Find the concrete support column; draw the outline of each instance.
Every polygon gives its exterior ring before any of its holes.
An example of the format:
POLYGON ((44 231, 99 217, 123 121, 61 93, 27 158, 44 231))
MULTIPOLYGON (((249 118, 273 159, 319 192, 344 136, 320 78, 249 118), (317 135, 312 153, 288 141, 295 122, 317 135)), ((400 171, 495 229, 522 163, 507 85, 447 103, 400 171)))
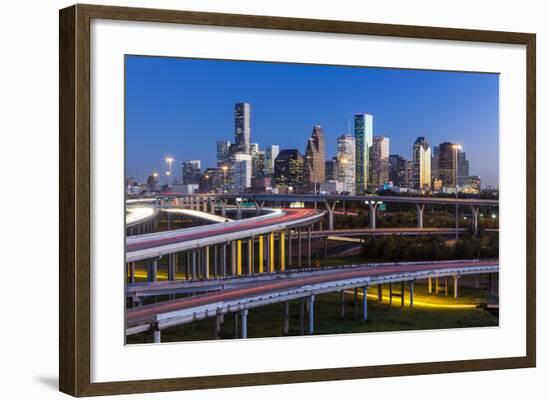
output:
POLYGON ((437 295, 439 292, 439 277, 436 277, 435 280, 435 294, 437 295))
POLYGON ((241 337, 244 339, 248 338, 247 337, 247 323, 248 309, 245 309, 241 311, 241 337))
POLYGON ((454 292, 454 297, 455 299, 458 298, 458 281, 459 277, 455 275, 453 278, 454 280, 453 286, 454 292))
POLYGON ((340 293, 340 314, 343 319, 345 316, 345 294, 344 290, 341 290, 340 293))
POLYGON ((356 286, 354 289, 354 319, 357 319, 358 309, 358 289, 356 286))
POLYGON ((210 278, 210 250, 209 252, 210 247, 208 246, 207 245, 204 249, 204 268, 205 278, 208 279, 210 278))
POLYGON ((236 243, 235 241, 231 241, 231 275, 236 275, 237 273, 237 262, 236 247, 236 243))
POLYGON ((307 233, 308 231, 308 246, 307 250, 308 254, 308 267, 311 267, 311 226, 308 226, 307 233))
POLYGON ((300 305, 299 318, 300 330, 300 334, 303 335, 304 333, 304 318, 305 300, 304 298, 300 298, 300 305))
POLYGON ((202 200, 203 212, 206 213, 208 212, 208 202, 207 198, 202 198, 202 200))
POLYGON ((239 201, 235 200, 237 211, 237 219, 241 219, 242 217, 242 210, 241 201, 239 201))
POLYGON ((309 308, 309 324, 308 326, 310 335, 314 333, 314 301, 315 297, 314 295, 310 295, 308 300, 309 308))
POLYGON ((376 212, 378 205, 375 201, 371 201, 368 203, 370 210, 370 227, 371 229, 375 229, 376 227, 376 212))
POLYGON ((337 203, 336 200, 331 206, 328 201, 325 201, 325 207, 328 213, 329 227, 329 231, 335 230, 334 229, 334 210, 337 203))
POLYGON ((279 257, 280 261, 280 268, 281 272, 285 272, 285 232, 281 231, 279 235, 279 249, 280 253, 279 257))
POLYGON ((263 209, 263 207, 265 203, 265 201, 260 202, 256 201, 254 201, 254 203, 256 210, 256 214, 259 215, 260 215, 263 209))
POLYGON ((213 247, 213 273, 215 277, 218 277, 218 247, 219 246, 215 245, 213 247))
POLYGON ((287 264, 289 267, 292 266, 292 233, 290 229, 288 232, 288 262, 287 264))
POLYGON ((448 296, 448 277, 445 277, 445 296, 448 296))
POLYGON ((382 303, 383 297, 383 289, 382 284, 378 284, 377 289, 378 289, 377 298, 378 302, 381 303, 382 303))
POLYGON ((173 253, 175 254, 169 254, 168 257, 168 280, 170 281, 174 281, 176 277, 176 272, 177 254, 173 253))
POLYGON ((228 200, 223 198, 221 200, 221 213, 222 217, 226 217, 226 206, 228 202, 228 200))
POLYGON ((156 343, 161 343, 161 333, 160 328, 159 330, 158 327, 154 329, 153 334, 153 342, 156 343))
POLYGON ((392 305, 393 299, 393 286, 391 282, 389 284, 389 304, 392 305))
POLYGON ((264 237, 265 236, 261 235, 258 238, 258 269, 259 273, 263 273, 264 271, 264 237))
POLYGON ((478 222, 479 210, 479 206, 473 206, 472 204, 471 208, 472 216, 472 227, 474 235, 475 236, 477 236, 478 232, 478 222))
POLYGON ((204 268, 203 263, 203 250, 201 247, 199 250, 198 248, 196 252, 197 254, 197 276, 199 279, 204 277, 204 273, 203 272, 204 268))
POLYGON ((413 281, 411 281, 409 285, 409 294, 410 308, 412 308, 414 304, 414 290, 415 282, 413 281))
POLYGON ((417 225, 419 229, 422 229, 423 227, 423 217, 424 209, 425 205, 423 204, 416 203, 417 217, 417 225))
POLYGON ((150 260, 148 264, 148 270, 147 281, 149 282, 153 282, 157 280, 157 273, 158 263, 157 259, 153 259, 155 260, 150 260))
POLYGON ((283 334, 288 336, 289 332, 290 320, 290 303, 291 302, 287 301, 284 303, 283 322, 283 334))
POLYGON ((130 274, 129 280, 131 284, 135 283, 135 262, 130 262, 129 271, 129 276, 130 274))
POLYGON ((255 239, 256 238, 252 237, 248 241, 247 252, 248 250, 248 264, 247 262, 248 269, 247 273, 251 276, 254 272, 254 249, 255 239))
POLYGON ((220 339, 220 335, 221 323, 221 314, 219 310, 219 308, 216 313, 215 319, 214 336, 215 339, 220 339))
POLYGON ((301 267, 302 265, 302 241, 301 230, 302 229, 298 228, 298 267, 301 267))
POLYGON ((192 258, 192 278, 193 280, 197 279, 197 251, 192 251, 191 260, 192 258))
POLYGON ((215 214, 216 208, 216 202, 215 198, 211 198, 213 199, 209 199, 210 208, 210 212, 211 214, 215 214))
POLYGON ((432 279, 430 276, 428 279, 428 293, 431 294, 432 292, 432 279))
POLYGON ((222 271, 221 273, 222 277, 225 277, 227 273, 227 244, 222 244, 222 256, 221 267, 222 271))
POLYGON ((400 296, 401 300, 401 307, 405 306, 404 305, 405 291, 405 285, 404 281, 402 281, 400 290, 401 290, 400 296))
POLYGON ((368 290, 368 286, 364 286, 363 289, 363 320, 366 321, 367 321, 367 308, 368 290))
POLYGON ((234 338, 237 339, 239 338, 239 312, 234 312, 234 338))

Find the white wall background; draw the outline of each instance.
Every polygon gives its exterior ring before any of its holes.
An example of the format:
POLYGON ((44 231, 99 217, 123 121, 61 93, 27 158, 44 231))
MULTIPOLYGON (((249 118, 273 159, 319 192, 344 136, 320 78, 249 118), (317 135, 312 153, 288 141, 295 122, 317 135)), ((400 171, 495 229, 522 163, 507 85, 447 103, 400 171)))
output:
MULTIPOLYGON (((57 327, 58 278, 57 274, 58 108, 58 9, 73 4, 67 1, 49 0, 45 1, 14 1, 3 4, 0 32, 2 57, 0 64, 0 166, 4 186, 0 198, 0 247, 2 251, 0 305, 0 365, 2 376, 0 393, 4 399, 30 399, 55 400, 67 397, 57 392, 57 327), (20 196, 4 189, 9 187, 24 191, 20 196), (34 228, 32 236, 27 236, 26 231, 32 224, 34 228)), ((544 339, 548 334, 550 297, 544 293, 543 284, 550 275, 543 270, 549 259, 542 250, 549 235, 544 236, 542 226, 550 222, 543 206, 548 197, 548 185, 542 173, 550 169, 550 163, 542 150, 550 148, 550 141, 545 133, 549 131, 550 83, 548 77, 550 66, 550 27, 546 17, 545 2, 532 0, 516 1, 476 1, 466 0, 447 2, 422 0, 410 1, 362 1, 342 0, 335 2, 272 0, 257 1, 235 0, 228 2, 209 0, 192 0, 120 1, 94 1, 103 4, 345 20, 531 32, 537 33, 538 149, 539 192, 538 197, 538 368, 534 369, 319 383, 159 394, 122 396, 116 399, 175 400, 184 397, 189 400, 281 400, 307 396, 321 401, 357 397, 365 398, 405 397, 409 400, 440 398, 447 400, 525 398, 547 388, 542 380, 550 374, 550 349, 544 339)))

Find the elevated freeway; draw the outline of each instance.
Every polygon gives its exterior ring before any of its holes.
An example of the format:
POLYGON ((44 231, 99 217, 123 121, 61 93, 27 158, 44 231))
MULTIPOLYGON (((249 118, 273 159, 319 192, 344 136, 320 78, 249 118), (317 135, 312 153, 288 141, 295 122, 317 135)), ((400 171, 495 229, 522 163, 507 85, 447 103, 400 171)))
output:
MULTIPOLYGON (((395 295, 391 287, 395 283, 401 283, 400 297, 403 306, 404 288, 405 282, 410 286, 410 306, 414 305, 414 284, 417 280, 428 279, 430 284, 433 278, 450 277, 454 278, 454 290, 456 298, 458 290, 458 280, 460 276, 489 273, 498 273, 499 267, 498 261, 467 260, 463 261, 373 264, 360 265, 308 270, 256 278, 227 278, 211 284, 187 283, 183 284, 188 291, 193 285, 217 285, 209 293, 128 309, 126 335, 152 330, 156 342, 160 342, 160 334, 163 329, 209 318, 214 318, 218 329, 221 316, 227 313, 239 313, 241 317, 242 333, 244 339, 247 335, 247 317, 249 309, 271 304, 285 302, 288 310, 288 300, 302 299, 301 308, 307 301, 309 314, 308 325, 310 334, 314 334, 314 301, 316 295, 332 292, 353 289, 357 292, 358 287, 363 290, 363 319, 367 320, 367 286, 377 285, 381 297, 381 285, 390 284, 390 297, 395 295)), ((285 320, 289 316, 285 312, 285 320)))
POLYGON ((223 216, 226 205, 231 201, 239 208, 243 202, 252 202, 259 211, 265 206, 281 206, 287 203, 300 202, 317 209, 318 205, 328 213, 329 229, 334 229, 334 217, 336 206, 341 203, 347 202, 360 202, 367 205, 370 211, 370 228, 376 228, 376 215, 379 205, 383 203, 390 204, 409 204, 414 205, 417 213, 417 228, 423 228, 423 220, 425 205, 438 205, 451 206, 470 209, 472 220, 472 227, 477 233, 480 207, 498 208, 500 200, 475 198, 461 199, 430 197, 366 195, 341 195, 319 194, 271 194, 261 193, 257 194, 204 194, 184 195, 172 194, 163 198, 177 200, 188 207, 198 209, 202 207, 205 212, 209 204, 213 209, 216 204, 220 205, 223 216))
MULTIPOLYGON (((268 209, 270 213, 242 220, 226 221, 222 223, 185 229, 126 237, 126 258, 128 263, 144 260, 158 259, 163 256, 189 251, 194 251, 218 245, 224 245, 222 251, 225 252, 225 244, 232 243, 245 239, 249 241, 258 237, 263 244, 263 236, 268 236, 269 247, 274 248, 274 233, 278 233, 280 244, 279 248, 284 261, 284 233, 292 228, 306 225, 310 226, 321 219, 325 213, 309 209, 268 209)), ((271 261, 272 265, 275 251, 271 249, 271 261)), ((241 242, 237 242, 237 246, 241 246, 241 242)), ((242 259, 242 253, 237 249, 240 255, 242 259)))

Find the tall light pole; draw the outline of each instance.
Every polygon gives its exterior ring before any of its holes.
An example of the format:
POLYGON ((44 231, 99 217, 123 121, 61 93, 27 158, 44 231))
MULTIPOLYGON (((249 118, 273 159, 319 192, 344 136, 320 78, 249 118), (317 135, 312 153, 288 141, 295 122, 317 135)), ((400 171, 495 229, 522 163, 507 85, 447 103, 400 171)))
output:
POLYGON ((455 183, 455 240, 458 240, 459 221, 458 216, 458 187, 459 189, 458 182, 458 151, 462 149, 460 145, 456 144, 453 144, 454 156, 454 161, 455 183))
POLYGON ((168 163, 169 167, 169 171, 167 172, 168 180, 168 185, 169 193, 173 192, 172 191, 172 164, 174 160, 174 158, 170 157, 166 157, 165 161, 168 163))

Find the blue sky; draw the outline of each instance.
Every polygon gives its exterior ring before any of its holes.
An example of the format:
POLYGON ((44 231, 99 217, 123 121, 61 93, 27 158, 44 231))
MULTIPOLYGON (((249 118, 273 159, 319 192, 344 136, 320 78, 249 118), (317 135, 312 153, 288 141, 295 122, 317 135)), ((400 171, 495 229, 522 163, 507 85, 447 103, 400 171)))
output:
POLYGON ((152 171, 163 173, 167 168, 163 160, 168 154, 176 158, 174 176, 179 179, 181 161, 200 159, 203 167, 215 167, 216 141, 224 139, 234 141, 233 107, 236 102, 247 102, 252 104, 252 143, 257 142, 262 149, 271 144, 278 144, 282 148, 298 148, 303 153, 313 125, 322 125, 325 134, 327 160, 336 154, 336 137, 347 132, 350 116, 359 111, 374 115, 374 134, 390 137, 390 151, 411 158, 411 146, 417 136, 425 136, 432 146, 447 141, 461 144, 470 161, 470 174, 482 176, 482 185, 498 183, 498 75, 491 74, 273 63, 132 56, 126 56, 126 161, 127 175, 143 181, 152 171))

